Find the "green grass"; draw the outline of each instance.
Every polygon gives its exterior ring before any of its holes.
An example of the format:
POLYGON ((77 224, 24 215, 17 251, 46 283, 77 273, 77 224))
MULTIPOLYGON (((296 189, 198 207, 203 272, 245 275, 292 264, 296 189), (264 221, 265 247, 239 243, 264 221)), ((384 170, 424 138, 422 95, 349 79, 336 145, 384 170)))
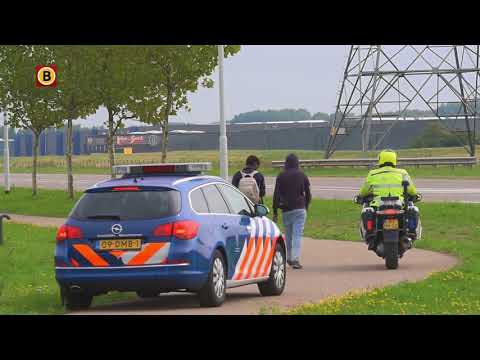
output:
MULTIPOLYGON (((420 167, 422 168, 408 167, 405 168, 413 178, 456 178, 475 179, 480 178, 480 166, 473 166, 472 168, 461 166, 453 168, 446 166, 438 166, 437 168, 431 167, 420 167)), ((305 172, 310 177, 322 176, 339 177, 365 177, 368 171, 366 168, 322 168, 320 169, 306 169, 305 172)))
MULTIPOLYGON (((330 298, 318 304, 301 306, 287 313, 294 314, 480 314, 480 205, 474 204, 444 203, 425 203, 420 205, 423 228, 423 239, 416 242, 416 247, 457 255, 461 263, 450 271, 434 274, 423 281, 412 283, 407 282, 381 289, 359 294, 352 293, 341 297, 330 298)), ((327 239, 348 240, 358 240, 357 223, 359 214, 356 206, 347 201, 314 200, 307 224, 305 234, 312 237, 327 239)))
MULTIPOLYGON (((360 294, 348 294, 342 297, 328 299, 319 304, 302 306, 293 310, 293 314, 480 314, 480 204, 442 203, 420 203, 424 233, 424 238, 416 243, 417 247, 456 255, 462 262, 456 267, 449 271, 432 275, 424 281, 413 283, 405 283, 360 294)), ((5 227, 6 237, 5 244, 0 247, 0 313, 61 313, 57 288, 53 276, 53 268, 54 230, 6 223, 5 227)), ((357 224, 359 216, 359 207, 350 201, 315 199, 310 209, 304 235, 320 239, 358 240, 357 224)), ((0 194, 0 212, 6 208, 14 206, 17 213, 36 215, 66 216, 72 205, 67 203, 64 191, 46 190, 41 191, 35 207, 28 203, 29 189, 16 189, 9 195, 0 194), (56 205, 51 205, 47 199, 56 205)), ((136 296, 130 293, 122 294, 113 293, 95 299, 95 304, 112 302, 121 299, 130 298, 136 296)), ((267 199, 267 205, 271 206, 271 199, 267 199)))
MULTIPOLYGON (((65 312, 61 304, 58 286, 54 277, 54 264, 55 228, 43 228, 34 226, 6 223, 4 227, 4 244, 0 246, 0 315, 11 314, 61 314, 65 312)), ((94 299, 95 304, 105 304, 128 299, 136 297, 133 293, 111 293, 106 295, 99 296, 94 299)))
MULTIPOLYGON (((289 150, 229 150, 229 173, 232 174, 243 167, 245 159, 249 154, 256 154, 262 162, 261 171, 266 175, 272 176, 278 174, 278 169, 271 168, 271 161, 278 160, 283 160, 288 153, 293 152, 297 154, 300 159, 322 159, 324 155, 323 151, 289 150)), ((447 166, 438 166, 440 167, 408 168, 412 175, 418 177, 480 177, 480 166, 468 167, 457 167, 453 169, 447 166)), ((106 154, 85 155, 73 156, 73 170, 75 174, 108 174, 109 172, 106 154)), ((213 166, 211 174, 219 175, 219 168, 218 151, 214 150, 206 151, 173 151, 168 153, 168 162, 211 161, 213 166)), ((460 156, 468 156, 463 148, 428 148, 426 149, 409 149, 397 151, 400 157, 460 156)), ((321 168, 319 169, 306 169, 308 176, 365 176, 366 168, 321 168)), ((41 156, 39 160, 39 173, 65 173, 66 169, 64 156, 41 156)), ((117 164, 134 163, 152 163, 160 161, 160 153, 141 153, 132 155, 116 154, 117 164)), ((32 173, 32 159, 28 157, 16 157, 11 160, 11 172, 32 173)), ((344 151, 337 151, 332 158, 376 158, 378 152, 344 151)))
POLYGON ((33 197, 31 189, 27 188, 15 188, 7 195, 0 186, 0 212, 16 214, 55 217, 66 217, 81 194, 80 192, 75 193, 75 199, 73 200, 68 199, 67 193, 60 190, 51 190, 39 189, 37 197, 33 197))

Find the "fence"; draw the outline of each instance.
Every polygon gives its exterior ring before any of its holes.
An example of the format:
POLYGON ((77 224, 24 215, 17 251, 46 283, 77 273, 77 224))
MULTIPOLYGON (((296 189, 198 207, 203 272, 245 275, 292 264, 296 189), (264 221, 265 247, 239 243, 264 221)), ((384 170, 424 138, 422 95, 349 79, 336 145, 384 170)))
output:
MULTIPOLYGON (((88 168, 109 169, 109 161, 104 159, 95 159, 77 160, 73 159, 72 164, 74 168, 88 168)), ((39 156, 38 163, 38 168, 57 168, 66 169, 66 159, 43 159, 39 156)), ((10 167, 17 169, 29 169, 33 167, 33 161, 30 159, 20 159, 10 158, 10 167)), ((129 164, 133 162, 136 163, 145 164, 159 162, 159 158, 143 159, 136 158, 134 159, 116 159, 115 162, 116 165, 124 165, 129 164)), ((0 159, 0 165, 2 162, 0 159)))
MULTIPOLYGON (((399 158, 397 162, 399 166, 411 166, 415 167, 426 166, 441 166, 439 165, 454 167, 460 165, 473 167, 472 166, 477 164, 479 160, 475 157, 431 157, 427 158, 399 158)), ((300 166, 305 168, 326 167, 374 167, 377 163, 377 159, 323 159, 319 160, 300 160, 300 166)), ((284 161, 272 161, 272 167, 279 168, 284 166, 284 161)))

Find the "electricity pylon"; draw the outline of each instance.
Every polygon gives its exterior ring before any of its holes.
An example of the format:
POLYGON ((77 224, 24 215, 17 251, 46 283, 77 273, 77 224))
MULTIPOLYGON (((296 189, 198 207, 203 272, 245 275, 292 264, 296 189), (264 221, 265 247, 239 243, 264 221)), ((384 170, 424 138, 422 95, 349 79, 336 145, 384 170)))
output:
POLYGON ((330 123, 330 135, 325 154, 326 159, 333 154, 340 141, 338 137, 348 135, 350 129, 361 126, 362 151, 375 150, 381 144, 397 122, 412 117, 412 110, 421 110, 421 118, 437 119, 440 125, 454 134, 471 156, 475 156, 476 124, 480 110, 480 71, 479 67, 480 53, 479 45, 404 45, 400 46, 380 45, 351 45, 336 108, 335 116, 330 123), (372 143, 371 128, 375 122, 389 120, 387 129, 383 132, 378 140, 372 143))

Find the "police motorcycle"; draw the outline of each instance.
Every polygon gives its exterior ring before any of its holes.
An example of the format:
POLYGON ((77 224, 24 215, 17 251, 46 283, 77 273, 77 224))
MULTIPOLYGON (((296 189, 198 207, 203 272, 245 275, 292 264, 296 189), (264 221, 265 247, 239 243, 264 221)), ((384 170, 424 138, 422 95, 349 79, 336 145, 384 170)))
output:
POLYGON ((355 196, 354 201, 356 204, 363 205, 362 214, 362 220, 360 224, 360 233, 362 237, 368 245, 368 249, 375 252, 380 257, 385 259, 385 264, 387 269, 397 269, 399 260, 412 246, 414 241, 420 239, 422 230, 418 210, 414 203, 421 201, 422 197, 420 194, 413 197, 406 192, 410 182, 404 180, 402 184, 405 202, 403 204, 399 197, 391 196, 381 198, 377 209, 370 207, 370 203, 373 199, 372 195, 365 197, 355 196))

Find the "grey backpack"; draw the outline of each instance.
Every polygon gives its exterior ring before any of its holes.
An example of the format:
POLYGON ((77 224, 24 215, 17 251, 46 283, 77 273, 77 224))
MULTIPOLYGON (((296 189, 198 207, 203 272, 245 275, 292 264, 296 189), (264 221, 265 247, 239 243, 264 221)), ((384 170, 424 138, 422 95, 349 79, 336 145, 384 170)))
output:
POLYGON ((240 179, 238 189, 245 195, 255 204, 258 204, 260 201, 260 193, 258 185, 254 177, 255 174, 259 172, 255 171, 251 173, 245 173, 241 171, 242 178, 240 179))

